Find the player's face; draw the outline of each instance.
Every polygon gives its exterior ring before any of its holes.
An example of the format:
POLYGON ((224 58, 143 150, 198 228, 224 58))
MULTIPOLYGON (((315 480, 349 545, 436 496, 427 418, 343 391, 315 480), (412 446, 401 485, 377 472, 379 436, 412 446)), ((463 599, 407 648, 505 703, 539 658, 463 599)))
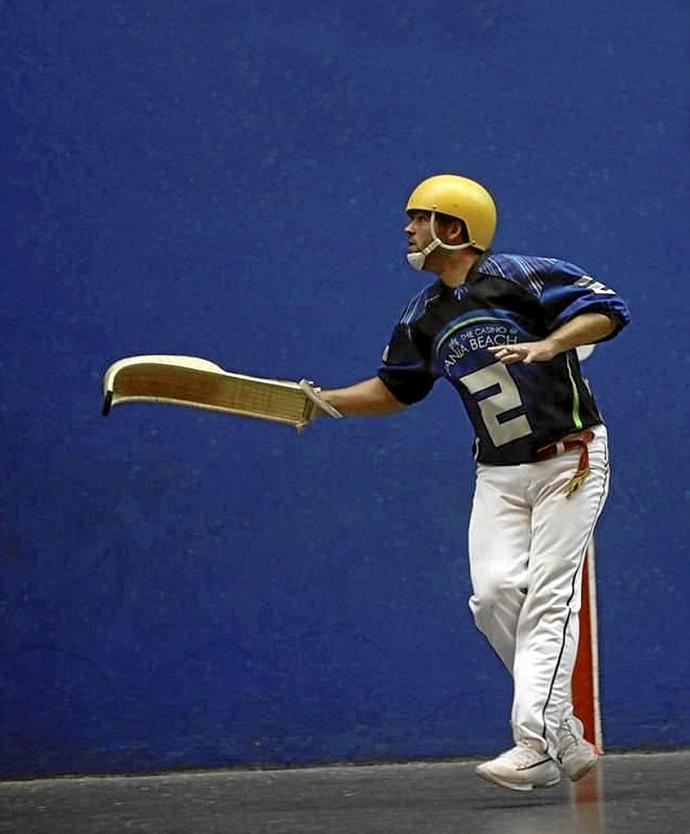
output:
POLYGON ((413 210, 408 213, 409 221, 403 230, 408 236, 408 252, 422 251, 433 239, 430 220, 431 216, 430 212, 413 210))

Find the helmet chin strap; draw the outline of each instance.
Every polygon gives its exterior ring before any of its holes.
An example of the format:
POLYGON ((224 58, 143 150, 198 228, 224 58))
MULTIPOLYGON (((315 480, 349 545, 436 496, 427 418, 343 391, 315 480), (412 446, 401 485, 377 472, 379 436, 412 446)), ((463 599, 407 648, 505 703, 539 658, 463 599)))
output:
POLYGON ((431 211, 430 224, 432 236, 432 241, 423 249, 417 252, 407 253, 406 257, 409 264, 416 270, 422 270, 427 256, 437 248, 441 248, 447 251, 459 251, 475 245, 475 241, 470 241, 466 243, 458 245, 450 245, 441 241, 436 232, 435 223, 435 213, 436 207, 431 211))

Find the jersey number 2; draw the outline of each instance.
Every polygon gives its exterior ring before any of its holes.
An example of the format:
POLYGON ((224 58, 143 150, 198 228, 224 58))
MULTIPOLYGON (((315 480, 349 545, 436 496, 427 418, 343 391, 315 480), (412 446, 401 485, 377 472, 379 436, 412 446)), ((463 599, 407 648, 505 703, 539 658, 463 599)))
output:
POLYGON ((477 401, 484 424, 493 443, 497 447, 531 434, 532 430, 526 416, 522 414, 511 417, 505 415, 523 406, 519 391, 506 366, 502 362, 498 362, 459 378, 459 380, 473 396, 494 388, 499 389, 477 401))

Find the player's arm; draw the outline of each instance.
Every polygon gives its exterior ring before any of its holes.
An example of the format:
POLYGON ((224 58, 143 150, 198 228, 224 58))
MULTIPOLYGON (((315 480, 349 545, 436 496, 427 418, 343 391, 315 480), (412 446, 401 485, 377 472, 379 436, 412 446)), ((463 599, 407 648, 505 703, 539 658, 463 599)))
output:
POLYGON ((333 406, 344 416, 370 416, 391 414, 403 410, 406 406, 396 399, 379 377, 374 377, 350 386, 338 389, 322 390, 319 395, 333 406))
POLYGON ((542 361, 548 361, 563 352, 582 345, 595 343, 609 336, 618 326, 616 319, 601 313, 592 312, 581 314, 570 320, 541 340, 510 345, 489 347, 489 351, 504 364, 522 362, 526 364, 542 361))
POLYGON ((422 399, 431 391, 435 380, 428 367, 428 363, 422 355, 414 341, 410 327, 398 323, 384 351, 377 376, 344 388, 323 390, 318 395, 344 416, 368 416, 393 414, 422 399))
POLYGON ((504 364, 547 361, 568 350, 614 337, 630 320, 630 313, 624 300, 613 290, 586 273, 577 265, 561 261, 554 261, 550 269, 542 275, 543 283, 539 299, 547 336, 541 340, 488 348, 504 364))

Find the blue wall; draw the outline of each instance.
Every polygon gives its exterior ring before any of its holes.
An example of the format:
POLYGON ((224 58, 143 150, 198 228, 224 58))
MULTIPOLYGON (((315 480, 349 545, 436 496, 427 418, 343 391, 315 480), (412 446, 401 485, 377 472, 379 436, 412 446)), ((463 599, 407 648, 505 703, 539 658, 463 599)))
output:
POLYGON ((422 280, 403 263, 403 205, 409 189, 427 174, 451 170, 479 178, 493 190, 500 209, 499 250, 565 257, 616 287, 631 304, 635 324, 618 340, 596 350, 586 367, 612 432, 615 482, 598 537, 604 727, 611 748, 690 744, 690 695, 687 434, 688 95, 689 16, 683 0, 554 3, 465 0, 401 3, 180 0, 52 3, 26 0, 4 3, 3 189, 2 382, 2 774, 132 771, 171 767, 454 756, 490 752, 508 744, 509 682, 470 621, 465 534, 473 478, 469 427, 449 387, 405 414, 382 420, 317 423, 301 438, 286 428, 172 407, 125 406, 105 421, 99 415, 101 373, 113 359, 139 353, 184 353, 207 357, 232 370, 340 385, 372 374, 399 310, 422 280))

